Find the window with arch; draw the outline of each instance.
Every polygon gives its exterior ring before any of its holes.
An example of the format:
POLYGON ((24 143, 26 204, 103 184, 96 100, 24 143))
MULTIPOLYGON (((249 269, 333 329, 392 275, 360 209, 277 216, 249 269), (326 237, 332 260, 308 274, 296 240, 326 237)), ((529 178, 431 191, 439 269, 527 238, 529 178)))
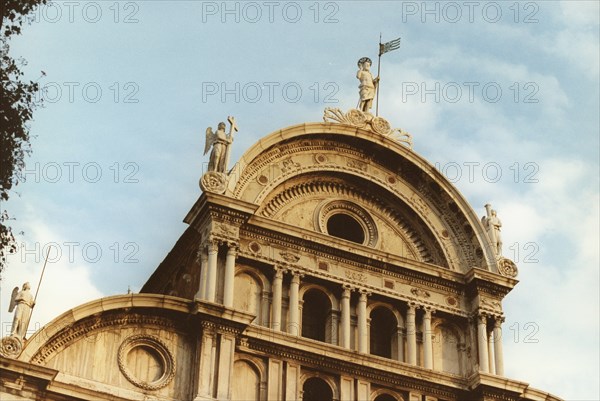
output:
POLYGON ((306 380, 303 385, 303 398, 302 396, 303 401, 333 401, 333 392, 330 386, 322 379, 317 377, 313 377, 306 380))
POLYGON ((323 291, 316 289, 310 289, 303 295, 302 320, 302 336, 319 341, 327 342, 331 342, 331 314, 332 306, 329 298, 323 291))
POLYGON ((263 321, 261 303, 263 289, 261 283, 252 275, 247 272, 241 272, 236 275, 234 281, 234 286, 235 290, 233 307, 235 309, 247 312, 256 315, 255 324, 261 324, 263 321))
POLYGON ((234 362, 233 375, 236 379, 232 381, 232 396, 231 400, 244 401, 258 401, 260 398, 260 375, 256 368, 250 363, 244 360, 239 360, 234 362))
POLYGON ((389 394, 380 394, 380 395, 376 397, 374 401, 398 401, 396 398, 389 394))
POLYGON ((395 358, 398 352, 397 347, 398 343, 397 329, 398 323, 396 317, 392 311, 386 307, 380 306, 372 310, 370 316, 371 320, 370 331, 370 353, 387 358, 395 358))
POLYGON ((460 341, 458 334, 452 326, 444 324, 440 324, 435 327, 434 332, 433 344, 434 368, 436 370, 458 375, 461 374, 460 341))

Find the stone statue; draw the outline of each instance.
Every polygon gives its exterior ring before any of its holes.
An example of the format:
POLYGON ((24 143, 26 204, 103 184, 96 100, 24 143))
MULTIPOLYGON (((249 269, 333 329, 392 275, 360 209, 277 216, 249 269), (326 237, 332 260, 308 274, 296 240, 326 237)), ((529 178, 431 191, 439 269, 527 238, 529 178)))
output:
POLYGON ((9 308, 9 312, 15 311, 11 331, 11 336, 15 336, 22 340, 26 334, 26 333, 31 315, 31 312, 35 304, 33 296, 30 292, 31 287, 28 281, 22 285, 22 290, 18 292, 18 287, 14 287, 12 294, 9 308))
POLYGON ((502 245, 501 228, 502 224, 500 220, 497 216, 496 210, 491 209, 490 203, 485 205, 487 216, 482 216, 482 222, 485 229, 486 229, 497 257, 502 257, 502 245))
POLYGON ((227 125, 223 122, 219 123, 216 132, 213 132, 212 128, 208 127, 206 130, 206 139, 204 153, 205 155, 212 148, 210 155, 208 168, 208 172, 226 173, 230 150, 230 146, 233 141, 233 133, 239 130, 238 129, 234 117, 229 116, 228 120, 231 126, 228 135, 225 131, 227 125))
POLYGON ((358 62, 359 69, 356 76, 360 82, 359 89, 359 93, 360 97, 358 109, 364 112, 369 112, 376 94, 376 89, 379 81, 379 77, 373 78, 370 69, 372 62, 368 57, 363 57, 358 62))

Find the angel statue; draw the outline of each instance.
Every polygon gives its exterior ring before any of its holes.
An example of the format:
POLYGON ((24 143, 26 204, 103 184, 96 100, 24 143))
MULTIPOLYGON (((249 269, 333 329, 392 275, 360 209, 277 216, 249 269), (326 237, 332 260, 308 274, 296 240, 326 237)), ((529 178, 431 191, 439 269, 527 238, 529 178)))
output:
POLYGON ((206 140, 205 144, 204 155, 212 148, 209 161, 208 170, 210 172, 226 173, 230 151, 230 145, 233 141, 233 133, 238 131, 238 129, 234 117, 229 116, 228 121, 230 124, 230 129, 228 135, 225 131, 227 125, 223 122, 219 123, 216 132, 213 132, 212 128, 208 127, 206 130, 206 140))
POLYGON ((26 334, 32 309, 35 304, 34 299, 30 291, 30 285, 28 281, 22 285, 22 290, 18 292, 18 287, 15 287, 12 292, 9 308, 9 312, 15 311, 11 331, 11 336, 15 336, 22 340, 26 334))
POLYGON ((497 211, 492 209, 490 204, 485 205, 487 216, 482 216, 482 222, 484 227, 487 231, 489 237, 492 243, 493 250, 498 258, 502 255, 502 240, 500 228, 501 228, 502 224, 500 220, 497 216, 497 211))

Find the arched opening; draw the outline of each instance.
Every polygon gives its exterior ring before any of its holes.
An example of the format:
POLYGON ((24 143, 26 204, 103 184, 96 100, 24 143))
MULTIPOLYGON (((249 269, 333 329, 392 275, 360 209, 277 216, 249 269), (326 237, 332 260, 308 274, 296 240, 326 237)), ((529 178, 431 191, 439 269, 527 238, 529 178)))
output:
POLYGON ((303 389, 303 401, 333 401, 333 394, 332 390, 328 384, 323 380, 319 378, 314 377, 308 379, 304 382, 303 389))
POLYGON ((459 375, 461 374, 461 368, 459 348, 459 339, 454 330, 442 324, 435 328, 433 345, 434 359, 434 369, 436 370, 459 375))
POLYGON ((232 384, 232 400, 247 401, 258 401, 260 398, 260 375, 252 365, 243 360, 239 360, 234 363, 233 376, 235 379, 232 384))
POLYGON ((396 398, 388 394, 382 394, 378 396, 377 396, 374 401, 397 401, 396 398))
POLYGON ((302 336, 323 342, 331 340, 330 332, 331 324, 331 310, 332 308, 330 300, 322 291, 315 289, 310 289, 305 293, 303 298, 302 319, 302 336))
POLYGON ((371 320, 370 333, 370 353, 376 355, 388 358, 392 358, 393 354, 397 347, 397 320, 393 313, 388 309, 384 307, 378 307, 373 310, 370 316, 371 320))
POLYGON ((235 290, 233 307, 235 309, 248 312, 257 316, 254 322, 258 324, 263 321, 261 314, 261 298, 262 288, 260 284, 252 275, 245 273, 236 274, 234 281, 234 286, 235 290))
POLYGON ((347 214, 342 213, 338 213, 331 216, 327 221, 327 234, 340 238, 351 241, 356 243, 363 244, 365 240, 365 233, 363 228, 359 222, 353 217, 347 214))

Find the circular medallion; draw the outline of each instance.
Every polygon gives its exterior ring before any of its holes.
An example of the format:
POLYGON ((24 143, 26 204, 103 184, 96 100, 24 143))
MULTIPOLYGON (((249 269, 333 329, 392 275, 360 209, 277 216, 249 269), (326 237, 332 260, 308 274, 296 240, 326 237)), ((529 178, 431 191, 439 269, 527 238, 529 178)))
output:
POLYGON ((451 296, 448 296, 446 299, 446 303, 450 306, 456 306, 458 303, 457 299, 451 296))
POLYGON ((3 337, 0 341, 0 355, 9 358, 17 358, 20 354, 22 350, 22 345, 21 341, 18 337, 12 336, 3 337))
POLYGON ((250 242, 248 247, 251 252, 255 254, 259 253, 261 250, 262 249, 259 243, 258 243, 254 241, 252 242, 250 242))
POLYGON ((363 127, 367 122, 367 118, 364 113, 356 109, 352 109, 350 110, 349 110, 345 117, 350 123, 352 125, 359 127, 363 127))
POLYGON ((381 117, 374 117, 371 123, 374 131, 382 135, 386 135, 390 134, 391 130, 391 127, 388 121, 381 117))
POLYGON ((323 164, 327 162, 328 161, 327 157, 323 154, 318 153, 320 154, 314 154, 314 159, 317 164, 323 164))
POLYGON ((221 194, 225 192, 226 188, 227 179, 225 174, 216 172, 207 172, 201 177, 200 182, 200 186, 203 191, 217 193, 221 194))
POLYGON ((518 270, 516 265, 512 260, 505 258, 500 258, 498 261, 498 269, 500 273, 501 274, 505 276, 513 278, 517 276, 518 274, 518 270))
POLYGON ((130 382, 136 386, 146 390, 158 390, 168 385, 174 377, 175 373, 175 362, 170 352, 164 343, 156 337, 145 335, 137 335, 127 338, 121 345, 118 352, 118 362, 119 368, 122 373, 130 382))
POLYGON ((257 182, 262 185, 265 185, 269 183, 269 180, 267 176, 263 174, 261 174, 261 175, 257 177, 257 182))

